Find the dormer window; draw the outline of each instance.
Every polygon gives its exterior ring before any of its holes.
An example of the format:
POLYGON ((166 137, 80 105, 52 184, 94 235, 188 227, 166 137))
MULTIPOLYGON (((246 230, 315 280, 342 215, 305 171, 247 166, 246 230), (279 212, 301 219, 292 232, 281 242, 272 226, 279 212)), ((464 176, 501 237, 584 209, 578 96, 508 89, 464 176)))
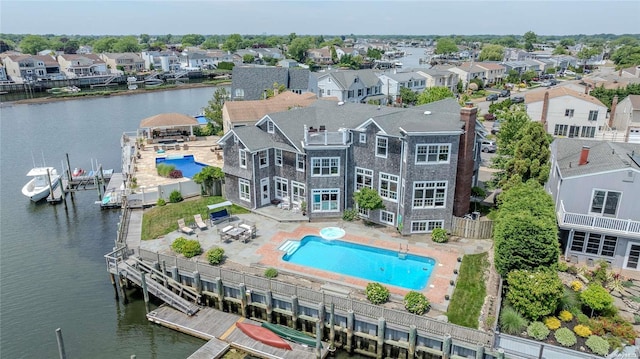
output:
POLYGON ((267 122, 267 132, 270 133, 274 133, 274 125, 272 121, 270 120, 268 121, 267 122))
POLYGON ((354 80, 354 83, 358 83, 359 82, 359 78, 356 77, 354 80))

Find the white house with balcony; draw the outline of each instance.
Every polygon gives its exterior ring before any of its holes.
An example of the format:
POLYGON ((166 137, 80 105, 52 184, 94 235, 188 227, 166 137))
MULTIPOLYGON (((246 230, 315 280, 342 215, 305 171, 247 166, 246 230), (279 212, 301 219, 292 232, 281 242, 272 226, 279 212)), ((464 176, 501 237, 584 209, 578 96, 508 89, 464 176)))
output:
POLYGON ((624 275, 640 279, 640 212, 637 207, 640 202, 640 144, 620 143, 579 139, 557 138, 551 145, 551 171, 549 179, 545 187, 555 201, 562 250, 566 259, 573 263, 593 265, 599 260, 604 260, 610 263, 613 268, 624 271, 624 275))

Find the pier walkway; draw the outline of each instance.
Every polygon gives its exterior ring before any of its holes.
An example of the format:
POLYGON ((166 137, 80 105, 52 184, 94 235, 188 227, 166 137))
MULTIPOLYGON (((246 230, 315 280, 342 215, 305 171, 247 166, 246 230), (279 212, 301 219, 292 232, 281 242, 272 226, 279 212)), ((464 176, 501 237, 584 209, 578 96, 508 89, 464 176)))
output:
MULTIPOLYGON (((210 341, 189 358, 204 358, 197 352, 206 351, 207 358, 216 358, 227 350, 229 346, 237 348, 263 358, 304 359, 316 359, 315 348, 288 341, 293 350, 288 350, 272 347, 257 341, 247 336, 235 326, 235 322, 245 322, 259 325, 260 323, 237 315, 223 312, 210 308, 202 308, 196 315, 188 316, 168 306, 162 306, 146 315, 148 319, 157 324, 210 341), (205 349, 208 345, 211 348, 205 349)), ((325 358, 328 353, 328 343, 322 343, 321 358, 325 358)))

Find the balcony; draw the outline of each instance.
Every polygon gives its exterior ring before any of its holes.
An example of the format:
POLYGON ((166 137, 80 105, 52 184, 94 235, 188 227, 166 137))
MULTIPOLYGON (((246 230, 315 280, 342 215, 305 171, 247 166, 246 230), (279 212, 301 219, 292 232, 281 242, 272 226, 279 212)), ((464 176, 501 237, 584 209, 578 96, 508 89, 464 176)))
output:
POLYGON ((634 221, 630 219, 622 219, 605 217, 567 212, 564 207, 563 201, 561 201, 557 212, 559 225, 565 228, 570 228, 584 230, 595 230, 614 235, 640 239, 640 221, 634 221))
POLYGON ((333 132, 324 130, 322 125, 319 130, 312 127, 307 128, 305 124, 304 133, 304 146, 333 146, 337 145, 340 146, 344 146, 347 144, 349 137, 349 133, 346 129, 341 131, 337 131, 333 132))

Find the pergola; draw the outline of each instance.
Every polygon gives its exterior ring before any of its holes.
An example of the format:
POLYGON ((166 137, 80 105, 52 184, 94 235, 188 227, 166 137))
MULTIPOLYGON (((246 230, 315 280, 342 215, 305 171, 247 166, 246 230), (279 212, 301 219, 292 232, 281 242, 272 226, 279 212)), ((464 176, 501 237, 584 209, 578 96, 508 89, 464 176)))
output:
POLYGON ((193 130, 194 126, 199 126, 197 119, 191 116, 178 113, 163 113, 146 118, 141 121, 139 127, 142 130, 143 136, 149 140, 158 139, 175 139, 184 136, 189 138, 193 136, 193 130))

